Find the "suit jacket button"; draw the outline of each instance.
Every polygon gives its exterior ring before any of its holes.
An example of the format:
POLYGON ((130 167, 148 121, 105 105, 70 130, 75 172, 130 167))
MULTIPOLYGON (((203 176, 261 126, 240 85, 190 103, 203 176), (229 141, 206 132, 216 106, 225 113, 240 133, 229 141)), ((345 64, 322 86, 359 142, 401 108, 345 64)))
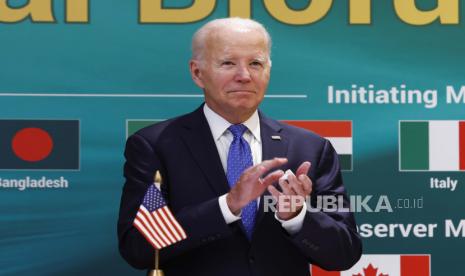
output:
POLYGON ((255 258, 252 256, 250 256, 249 259, 249 263, 252 264, 255 262, 255 258))

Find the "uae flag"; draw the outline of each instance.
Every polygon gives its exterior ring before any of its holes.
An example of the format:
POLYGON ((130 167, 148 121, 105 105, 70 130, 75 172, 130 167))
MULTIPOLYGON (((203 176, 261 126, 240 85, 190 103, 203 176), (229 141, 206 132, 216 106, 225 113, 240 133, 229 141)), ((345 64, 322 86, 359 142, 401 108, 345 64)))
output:
POLYGON ((439 121, 400 121, 399 128, 400 128, 399 135, 400 144, 399 148, 400 170, 403 171, 465 171, 465 121, 437 120, 439 121))
POLYGON ((353 140, 352 137, 352 121, 316 121, 294 120, 286 120, 282 122, 295 126, 309 130, 329 140, 336 151, 339 157, 341 168, 342 170, 351 171, 352 169, 353 140))
POLYGON ((338 272, 330 271, 326 271, 314 265, 311 265, 311 275, 314 276, 431 276, 430 261, 430 255, 363 255, 361 259, 349 270, 338 272))
POLYGON ((0 169, 9 170, 79 170, 79 134, 79 120, 22 120, 0 119, 0 169))
POLYGON ((164 119, 127 119, 126 122, 126 138, 127 138, 139 130, 143 128, 151 125, 156 123, 164 121, 164 119))

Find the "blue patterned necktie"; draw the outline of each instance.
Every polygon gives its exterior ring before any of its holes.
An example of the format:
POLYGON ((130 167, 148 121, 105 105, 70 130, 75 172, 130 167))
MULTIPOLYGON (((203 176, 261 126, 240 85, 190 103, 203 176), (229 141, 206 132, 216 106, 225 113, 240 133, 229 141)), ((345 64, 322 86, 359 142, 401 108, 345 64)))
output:
MULTIPOLYGON (((227 162, 227 178, 231 189, 236 184, 244 170, 254 165, 253 164, 251 149, 247 141, 242 137, 247 128, 242 124, 235 125, 231 125, 228 129, 233 135, 233 140, 230 146, 227 162)), ((251 240, 252 235, 255 222, 255 217, 257 209, 257 201, 253 200, 242 209, 242 222, 244 226, 247 238, 251 240)))

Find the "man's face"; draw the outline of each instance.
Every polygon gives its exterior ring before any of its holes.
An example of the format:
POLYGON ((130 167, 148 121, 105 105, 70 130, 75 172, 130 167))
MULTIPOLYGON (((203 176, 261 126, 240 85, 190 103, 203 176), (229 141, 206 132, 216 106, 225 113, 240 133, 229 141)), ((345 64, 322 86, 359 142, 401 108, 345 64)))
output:
POLYGON ((249 29, 240 29, 238 30, 226 28, 211 34, 207 39, 203 57, 203 61, 191 61, 191 69, 194 80, 199 87, 203 88, 207 105, 230 122, 239 120, 242 121, 248 118, 255 111, 262 100, 268 85, 270 74, 269 54, 267 46, 267 42, 264 34, 257 30, 249 29))

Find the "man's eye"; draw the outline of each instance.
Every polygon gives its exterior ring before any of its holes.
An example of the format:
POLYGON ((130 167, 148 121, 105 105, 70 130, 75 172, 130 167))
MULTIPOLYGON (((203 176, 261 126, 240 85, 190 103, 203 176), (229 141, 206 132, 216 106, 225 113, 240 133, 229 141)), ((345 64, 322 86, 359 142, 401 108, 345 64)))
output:
POLYGON ((251 63, 252 66, 257 67, 261 67, 262 65, 262 63, 257 61, 255 61, 251 63))
POLYGON ((223 65, 230 66, 235 64, 231 61, 224 61, 220 64, 223 65))

